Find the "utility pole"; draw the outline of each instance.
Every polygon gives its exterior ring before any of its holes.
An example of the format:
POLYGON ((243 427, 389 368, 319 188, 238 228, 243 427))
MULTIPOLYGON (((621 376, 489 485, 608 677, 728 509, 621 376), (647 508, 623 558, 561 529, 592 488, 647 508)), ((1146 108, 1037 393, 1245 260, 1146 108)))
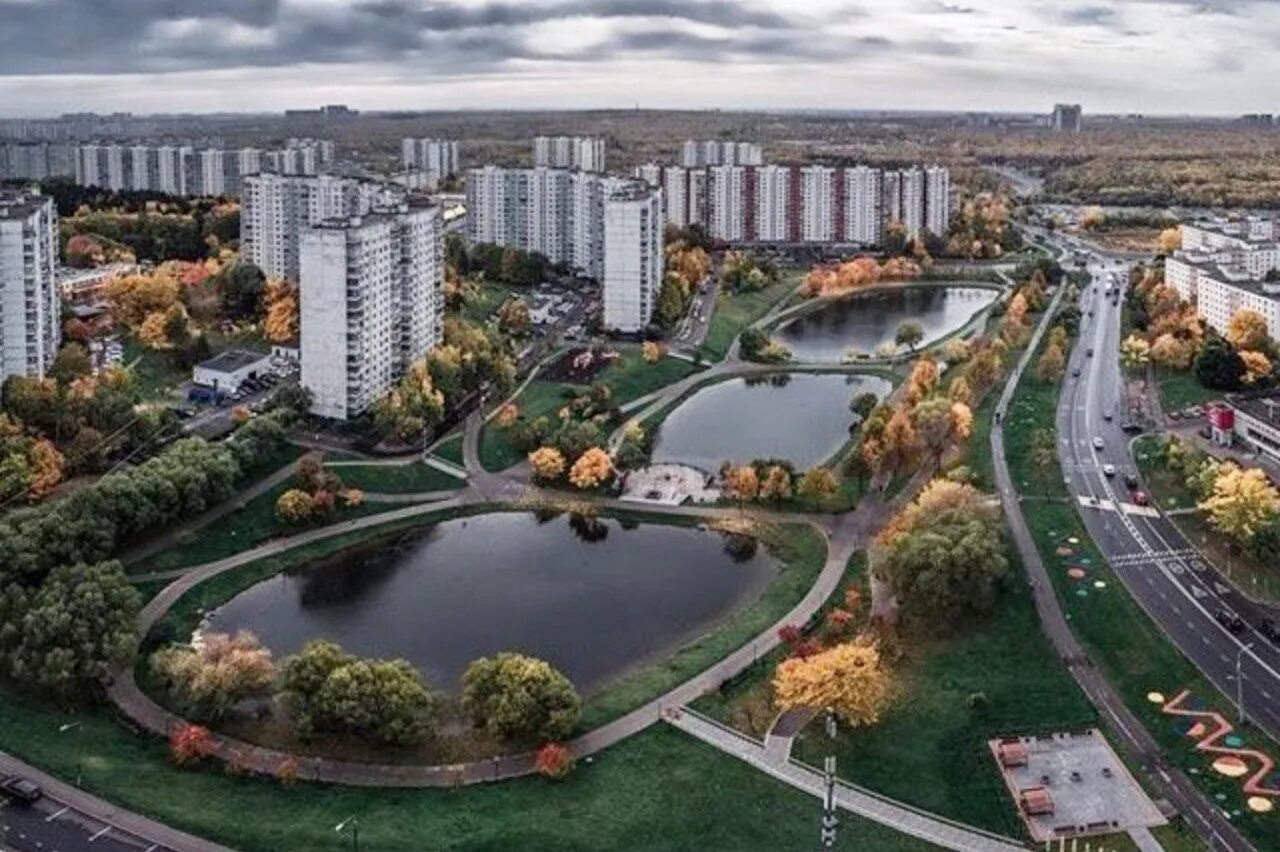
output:
MULTIPOLYGON (((839 820, 836 812, 835 793, 836 771, 836 758, 833 753, 824 758, 824 775, 825 787, 821 828, 821 848, 825 850, 833 849, 836 843, 839 820)), ((837 726, 835 714, 831 708, 826 709, 826 732, 834 747, 834 741, 837 735, 837 726)))

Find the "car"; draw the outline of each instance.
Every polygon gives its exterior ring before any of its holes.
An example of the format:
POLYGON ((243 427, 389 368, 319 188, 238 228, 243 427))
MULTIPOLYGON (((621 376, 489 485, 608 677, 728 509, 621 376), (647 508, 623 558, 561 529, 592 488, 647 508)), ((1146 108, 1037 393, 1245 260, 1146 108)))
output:
POLYGON ((1124 478, 1124 482, 1127 488, 1132 491, 1137 489, 1139 486, 1139 480, 1132 474, 1127 474, 1124 478))
POLYGON ((1105 476, 1110 478, 1115 476, 1117 471, 1115 465, 1109 463, 1103 465, 1102 471, 1105 476))
POLYGON ((1132 500, 1135 505, 1142 507, 1148 507, 1150 504, 1150 499, 1148 494, 1145 491, 1137 490, 1132 493, 1132 500))
POLYGON ((6 776, 0 779, 0 791, 11 800, 26 804, 32 804, 43 797, 43 792, 40 786, 31 780, 16 776, 6 776))
POLYGON ((1081 371, 1079 367, 1075 367, 1072 371, 1072 376, 1077 378, 1081 375, 1081 371))
POLYGON ((1280 644, 1280 624, 1274 618, 1264 618, 1259 625, 1258 630, 1263 636, 1273 643, 1280 644))
POLYGON ((1215 619, 1225 628, 1232 633, 1238 633, 1242 632, 1245 626, 1243 620, 1234 612, 1226 608, 1219 608, 1214 615, 1215 619))
POLYGON ((1103 417, 1104 421, 1109 423, 1113 421, 1114 417, 1113 413, 1109 412, 1104 412, 1103 417))
POLYGON ((1133 435, 1142 434, 1144 429, 1141 425, 1133 422, 1127 422, 1120 427, 1125 434, 1133 435))
POLYGON ((1102 450, 1104 447, 1104 443, 1102 437, 1095 437, 1093 440, 1093 445, 1094 449, 1098 450, 1102 450))
POLYGON ((1087 349, 1086 356, 1089 357, 1093 357, 1094 353, 1094 349, 1091 347, 1087 349))

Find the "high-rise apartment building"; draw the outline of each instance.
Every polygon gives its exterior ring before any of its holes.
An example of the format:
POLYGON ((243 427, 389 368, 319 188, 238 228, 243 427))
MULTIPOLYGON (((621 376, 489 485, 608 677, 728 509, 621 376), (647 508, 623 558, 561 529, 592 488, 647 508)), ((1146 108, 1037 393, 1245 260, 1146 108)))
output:
POLYGON ((43 142, 10 142, 0 144, 0 179, 18 179, 43 180, 52 177, 74 177, 76 169, 75 161, 77 150, 75 145, 43 142))
POLYGON ((289 175, 317 175, 333 159, 332 141, 291 140, 286 148, 267 150, 248 148, 233 149, 211 148, 195 149, 191 146, 151 145, 88 144, 75 147, 69 170, 79 185, 97 187, 119 191, 153 191, 188 196, 239 195, 244 177, 265 172, 289 175))
POLYGON ((883 238, 884 218, 882 214, 882 174, 880 170, 865 166, 858 166, 843 170, 843 188, 836 196, 843 199, 843 209, 838 219, 842 219, 841 241, 867 246, 878 246, 883 238))
POLYGON ((1082 116, 1082 107, 1078 104, 1056 104, 1053 109, 1050 120, 1050 126, 1056 133, 1080 133, 1083 125, 1082 116))
POLYGON ((800 185, 799 201, 800 209, 798 238, 801 242, 822 243, 835 242, 838 231, 836 218, 839 171, 835 168, 819 165, 813 165, 802 168, 799 173, 800 185))
POLYGON ((57 212, 51 198, 32 193, 0 190, 0 378, 16 375, 42 377, 53 361, 60 342, 60 306, 56 284, 59 245, 57 212))
POLYGON ((399 194, 394 188, 380 184, 332 175, 293 176, 264 173, 245 178, 241 204, 241 253, 270 277, 298 281, 300 276, 300 245, 303 234, 309 227, 326 220, 363 215, 376 206, 385 206, 399 201, 399 194))
POLYGON ((707 169, 706 224, 711 237, 729 242, 750 241, 747 225, 750 207, 749 202, 751 197, 747 190, 747 168, 738 166, 715 166, 707 169))
POLYGON ((771 165, 755 168, 752 187, 754 199, 752 220, 747 223, 746 230, 759 242, 792 242, 792 170, 788 167, 771 165))
POLYGON ((313 394, 312 414, 343 421, 363 413, 381 396, 388 392, 414 361, 423 358, 441 339, 443 260, 442 222, 439 207, 424 203, 404 203, 392 208, 378 209, 364 215, 324 220, 307 229, 301 240, 300 325, 301 384, 313 394))
POLYGON ((691 168, 722 165, 736 165, 757 166, 764 165, 763 149, 759 144, 721 140, 708 140, 704 141, 688 140, 682 146, 679 163, 682 167, 691 168))
POLYGON ((404 138, 401 145, 402 163, 406 171, 416 171, 424 173, 430 182, 437 183, 452 175, 460 174, 458 147, 457 141, 431 138, 404 138))
POLYGON ((604 201, 603 218, 603 322, 606 327, 626 333, 634 333, 643 330, 652 317, 662 283, 664 266, 662 204, 660 191, 639 182, 611 188, 604 201))
POLYGON ((566 169, 575 169, 587 172, 602 173, 606 170, 606 139, 591 137, 556 137, 538 136, 533 140, 533 162, 535 167, 542 167, 566 169))
POLYGON ((924 227, 931 233, 937 236, 944 237, 949 233, 951 204, 950 203, 950 178, 948 168, 933 166, 925 169, 924 227))

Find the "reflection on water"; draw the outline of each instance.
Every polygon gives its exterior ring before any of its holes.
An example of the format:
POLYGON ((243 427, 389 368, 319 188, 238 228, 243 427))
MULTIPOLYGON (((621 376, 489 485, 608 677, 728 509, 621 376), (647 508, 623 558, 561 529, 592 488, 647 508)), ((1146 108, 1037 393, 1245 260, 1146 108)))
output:
POLYGON ((994 290, 971 287, 917 287, 874 292, 837 301, 785 323, 773 335, 791 350, 795 361, 810 363, 840 363, 848 352, 872 354, 882 344, 892 344, 899 325, 905 320, 914 320, 923 327, 925 346, 961 328, 973 315, 993 302, 999 294, 994 290))
POLYGON ((466 664, 480 656, 512 649, 542 657, 566 673, 581 690, 589 690, 641 660, 662 654, 701 634, 725 616, 758 597, 778 568, 762 549, 728 551, 722 535, 688 528, 620 522, 577 515, 541 519, 526 513, 498 513, 447 522, 390 544, 351 550, 302 570, 266 580, 242 593, 212 614, 211 630, 252 630, 279 656, 295 652, 309 639, 325 637, 362 656, 404 657, 421 669, 434 687, 453 691, 466 664))

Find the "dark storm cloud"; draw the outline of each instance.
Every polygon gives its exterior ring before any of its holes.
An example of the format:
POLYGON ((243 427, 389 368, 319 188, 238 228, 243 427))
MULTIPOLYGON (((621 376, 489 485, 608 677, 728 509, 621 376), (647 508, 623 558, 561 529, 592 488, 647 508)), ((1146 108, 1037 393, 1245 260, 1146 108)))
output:
POLYGON ((1115 17, 1116 13, 1115 9, 1107 6, 1090 5, 1065 9, 1062 13, 1062 18, 1066 23, 1085 25, 1103 25, 1111 23, 1115 17))
MULTIPOLYGON (((538 24, 580 18, 603 20, 658 19, 715 26, 733 33, 751 29, 785 34, 813 24, 750 7, 748 0, 564 0, 546 3, 493 2, 478 6, 408 0, 374 0, 341 6, 310 6, 273 0, 83 0, 0 0, 0 75, 193 70, 338 62, 407 62, 439 70, 474 69, 542 55, 527 43, 522 30, 538 24)), ((775 36, 758 38, 759 50, 780 56, 786 44, 802 49, 803 42, 775 36)), ((669 37, 679 41, 685 33, 670 28, 669 37)))

